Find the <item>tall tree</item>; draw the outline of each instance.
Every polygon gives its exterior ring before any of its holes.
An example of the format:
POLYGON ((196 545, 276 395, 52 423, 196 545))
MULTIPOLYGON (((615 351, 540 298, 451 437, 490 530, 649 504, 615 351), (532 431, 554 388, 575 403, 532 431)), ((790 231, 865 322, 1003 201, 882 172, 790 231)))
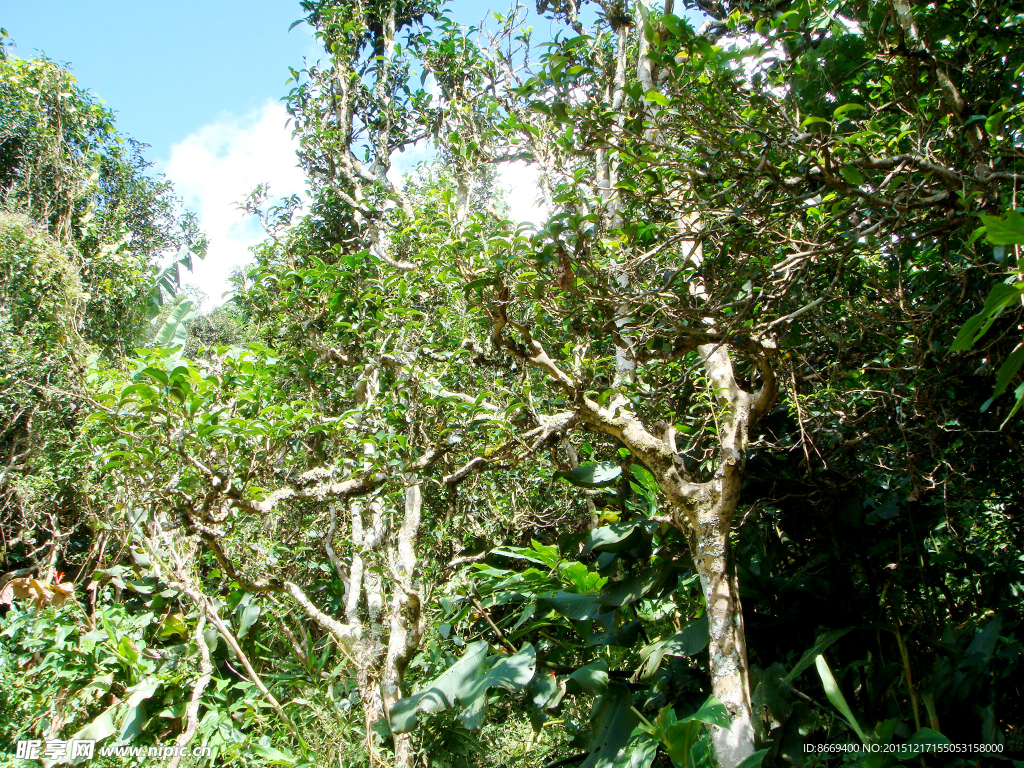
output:
MULTIPOLYGON (((523 691, 536 724, 574 696, 594 698, 588 739, 575 759, 585 766, 652 765, 659 748, 678 766, 708 757, 700 734, 707 723, 717 764, 731 767, 802 755, 810 697, 793 689, 795 678, 814 665, 853 731, 877 742, 896 737, 892 677, 901 676, 914 729, 898 737, 925 740, 938 730, 947 652, 966 646, 956 673, 972 680, 1000 642, 1000 624, 978 618, 1005 597, 965 602, 928 564, 946 492, 964 490, 937 446, 968 412, 945 391, 968 363, 944 353, 971 311, 947 295, 954 280, 972 302, 985 297, 991 272, 1006 272, 974 230, 984 222, 991 237, 1012 224, 1020 141, 1020 55, 1008 42, 1018 21, 1009 2, 981 15, 972 4, 699 3, 701 25, 648 3, 601 2, 592 17, 570 2, 540 8, 562 32, 538 45, 521 12, 499 15, 491 32, 463 28, 426 4, 304 2, 327 58, 295 76, 289 102, 313 196, 308 214, 287 205, 265 217, 272 229, 239 303, 258 323, 266 346, 217 352, 195 363, 158 351, 102 398, 111 478, 120 507, 148 509, 146 541, 179 583, 251 593, 326 634, 354 660, 369 753, 374 754, 373 728, 390 732, 399 766, 414 762, 409 732, 422 714, 457 708, 469 727, 483 723, 489 688, 523 691), (473 643, 457 662, 410 697, 403 674, 424 637, 424 604, 457 553, 423 535, 467 484, 490 506, 507 509, 495 485, 470 486, 486 470, 549 473, 584 491, 558 542, 506 542, 451 589, 448 631, 460 623, 491 644, 473 643), (760 634, 765 650, 748 647, 740 577, 760 612, 785 609, 784 577, 810 579, 797 554, 815 551, 835 564, 850 553, 829 527, 788 514, 792 495, 819 509, 841 508, 861 543, 881 524, 887 535, 857 560, 865 582, 846 591, 860 605, 882 599, 887 638, 878 651, 901 661, 878 664, 859 687, 862 710, 886 714, 869 734, 862 730, 821 655, 849 631, 841 628, 793 648, 760 634), (512 220, 494 193, 495 178, 509 161, 534 167, 548 217, 537 228, 512 220), (908 641, 910 618, 935 596, 972 616, 967 641, 933 618, 934 639, 908 641), (393 157, 423 141, 436 152, 444 169, 403 185, 392 178, 393 157), (710 698, 687 718, 675 658, 702 654, 710 698), (912 643, 935 662, 924 698, 912 643), (738 510, 754 519, 735 557, 738 510), (116 447, 123 434, 144 449, 133 454, 116 447), (848 513, 847 491, 871 511, 848 513), (213 559, 185 558, 197 541, 213 559), (900 570, 908 557, 921 564, 914 577, 900 570)), ((536 514, 551 498, 534 483, 525 494, 536 514)), ((987 488, 972 507, 991 515, 997 505, 987 488)), ((1015 354, 1002 340, 991 347, 997 358, 1015 354)), ((981 727, 995 734, 992 702, 981 727)))

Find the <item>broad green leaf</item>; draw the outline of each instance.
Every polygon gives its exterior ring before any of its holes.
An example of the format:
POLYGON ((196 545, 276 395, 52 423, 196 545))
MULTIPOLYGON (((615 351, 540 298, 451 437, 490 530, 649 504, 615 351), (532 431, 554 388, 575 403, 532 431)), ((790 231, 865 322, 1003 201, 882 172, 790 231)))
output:
POLYGON ((645 679, 650 677, 657 671, 666 655, 677 656, 692 656, 703 650, 709 644, 709 636, 706 618, 700 618, 687 623, 679 632, 650 644, 640 651, 640 666, 637 674, 640 679, 645 679))
POLYGON ((249 604, 244 607, 239 618, 238 625, 238 635, 240 638, 245 637, 260 615, 261 611, 260 607, 254 604, 249 604))
POLYGON ((607 577, 602 576, 598 573, 589 569, 582 562, 572 562, 562 568, 560 575, 564 580, 569 582, 578 593, 597 593, 607 581, 607 577))
POLYGON ((787 684, 791 684, 808 668, 815 663, 816 658, 835 642, 853 630, 853 626, 843 629, 830 631, 818 637, 814 645, 802 655, 800 659, 783 681, 787 684))
POLYGON ((1006 391, 1006 390, 1024 363, 1024 343, 1018 345, 1007 357, 1001 365, 997 372, 996 381, 993 397, 997 397, 1006 391))
POLYGON ((626 750, 627 759, 619 764, 623 768, 651 768, 657 753, 658 742, 642 729, 638 728, 633 731, 632 738, 626 750))
POLYGON ((868 744, 869 740, 857 721, 849 707, 823 656, 819 654, 814 660, 827 697, 849 724, 864 744, 868 744))
POLYGON ((990 291, 982 311, 968 319, 958 333, 956 338, 950 349, 954 351, 967 351, 985 334, 997 318, 1006 307, 1019 301, 1024 290, 1024 281, 1013 285, 998 282, 990 291))
POLYGON ((678 721, 683 722, 695 721, 725 728, 728 728, 730 724, 730 719, 728 711, 722 702, 714 696, 710 696, 696 712, 678 721))
POLYGON ((599 488, 614 485, 622 471, 620 466, 614 462, 603 462, 581 465, 570 471, 557 471, 553 474, 555 479, 563 479, 576 486, 587 488, 599 488))
POLYGON ((528 685, 536 672, 536 653, 532 645, 527 644, 516 654, 508 658, 500 657, 489 671, 483 672, 487 664, 487 644, 481 641, 473 644, 463 658, 417 694, 397 702, 390 710, 391 728, 396 733, 408 732, 413 727, 418 712, 430 713, 453 707, 458 703, 466 708, 459 718, 467 728, 476 729, 482 725, 486 706, 486 692, 495 687, 511 691, 520 690, 528 685))
POLYGON ((801 127, 804 128, 816 124, 823 124, 830 125, 830 121, 824 118, 814 116, 810 116, 801 121, 801 127))
POLYGON ((527 692, 528 697, 535 707, 539 709, 546 709, 555 706, 559 697, 560 686, 555 674, 547 674, 535 675, 527 692))
POLYGON ((607 664, 603 659, 581 667, 568 675, 566 679, 567 689, 575 688, 584 693, 591 695, 599 695, 607 689, 609 680, 607 664))
POLYGON ((261 758, 261 762, 265 762, 271 765, 293 765, 297 762, 296 758, 274 747, 257 743, 249 745, 250 750, 261 758))
POLYGON ((580 768, 624 768, 629 765, 629 744, 633 731, 639 720, 632 707, 632 695, 628 687, 621 683, 611 683, 606 693, 595 702, 590 719, 593 724, 593 735, 587 747, 589 753, 580 768))
POLYGON ((737 765, 736 768, 759 768, 770 750, 765 749, 757 751, 750 755, 737 765))
POLYGON ((460 715, 460 719, 471 731, 482 727, 486 703, 486 693, 488 689, 496 687, 512 692, 520 690, 528 685, 533 678, 536 671, 536 653, 532 644, 526 644, 518 653, 508 658, 502 658, 484 675, 474 680, 456 694, 460 702, 468 708, 460 715))
POLYGON ((988 117, 985 121, 985 129, 986 133, 991 134, 997 133, 1004 119, 1010 114, 1012 114, 1013 110, 1002 110, 988 117))
POLYGON ((600 601, 602 605, 616 607, 630 604, 644 598, 654 595, 664 586, 670 575, 673 566, 666 563, 657 563, 643 569, 640 574, 615 582, 608 582, 600 593, 600 601))
POLYGON ((478 641, 469 646, 465 655, 457 662, 433 681, 427 684, 419 693, 396 702, 390 710, 390 721, 392 730, 397 733, 409 732, 415 724, 416 717, 419 712, 430 713, 453 707, 457 701, 457 693, 482 673, 488 647, 486 642, 478 641))
MULTIPOLYGON (((69 739, 76 740, 93 740, 99 742, 115 733, 117 729, 114 724, 113 717, 116 709, 120 707, 122 703, 118 702, 105 710, 87 725, 72 735, 69 739)), ((84 762, 89 758, 82 756, 69 762, 73 764, 79 764, 84 762)))
POLYGON ((636 521, 615 523, 590 530, 583 539, 584 544, 582 554, 587 554, 591 552, 617 552, 632 548, 637 545, 645 533, 650 534, 658 527, 657 521, 642 520, 636 521))
POLYGON ((1024 245, 1024 216, 1018 211, 1012 210, 1001 216, 982 215, 981 218, 986 228, 986 238, 990 243, 998 245, 1024 245))
POLYGON ((852 111, 867 109, 864 106, 856 103, 848 103, 836 108, 833 112, 834 118, 838 120, 852 111))
POLYGON ((549 607, 569 619, 576 621, 587 621, 593 618, 604 607, 598 595, 594 594, 582 594, 559 591, 555 593, 543 595, 540 599, 541 604, 549 607))
POLYGON ((168 614, 161 623, 159 633, 159 637, 169 637, 175 635, 187 636, 188 632, 188 628, 185 623, 183 614, 179 612, 174 614, 168 614))
POLYGON ((590 634, 586 637, 585 644, 588 647, 606 645, 614 645, 631 648, 635 646, 642 627, 639 619, 619 623, 620 612, 610 611, 595 616, 594 620, 595 624, 590 634), (598 632, 598 626, 602 631, 598 632))
POLYGON ((184 346, 187 336, 188 323, 195 314, 195 304, 190 300, 182 300, 177 303, 154 336, 150 346, 155 348, 178 347, 184 346))
POLYGON ((647 489, 655 492, 659 489, 657 481, 649 470, 641 464, 634 463, 629 466, 630 472, 641 486, 647 489))
POLYGON ((784 722, 792 714, 793 708, 792 697, 790 691, 791 686, 786 681, 786 675, 784 667, 780 663, 776 662, 762 673, 760 681, 752 696, 752 704, 758 712, 767 712, 775 721, 784 722))
POLYGON ((694 747, 704 730, 704 724, 728 728, 730 724, 730 717, 723 703, 715 697, 711 695, 696 712, 682 719, 678 719, 672 706, 663 707, 652 725, 645 730, 663 745, 675 768, 689 768, 702 763, 703 758, 699 754, 695 755, 694 747))
POLYGON ((940 746, 944 745, 948 745, 952 743, 948 738, 939 732, 930 728, 925 727, 917 731, 906 743, 913 745, 923 745, 923 744, 940 746))
POLYGON ((131 664, 133 665, 138 661, 140 654, 128 636, 121 636, 120 641, 117 646, 117 652, 131 664))
POLYGON ((1009 421, 1024 405, 1024 382, 1014 390, 1014 395, 1016 402, 1007 417, 1002 424, 1001 428, 1005 426, 1009 421))
POLYGON ((675 768, 690 768, 692 764, 691 751, 699 736, 702 729, 701 724, 697 721, 684 721, 668 724, 662 731, 662 742, 675 768))
POLYGON ((644 97, 646 101, 657 104, 661 106, 668 106, 670 103, 669 99, 662 93, 655 89, 651 89, 645 93, 644 97))
POLYGON ((162 684, 161 680, 154 678, 148 678, 137 685, 125 691, 130 694, 125 706, 132 707, 138 706, 142 701, 152 697, 162 684))
POLYGON ((847 164, 842 167, 841 172, 845 180, 849 183, 856 186, 862 185, 865 182, 863 176, 860 170, 855 166, 847 164))

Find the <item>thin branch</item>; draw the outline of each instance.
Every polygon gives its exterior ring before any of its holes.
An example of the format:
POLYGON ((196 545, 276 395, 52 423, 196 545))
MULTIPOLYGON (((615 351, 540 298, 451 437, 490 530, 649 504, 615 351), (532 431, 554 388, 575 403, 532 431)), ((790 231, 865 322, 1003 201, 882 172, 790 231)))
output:
POLYGON ((192 741, 198 726, 198 711, 204 693, 212 678, 213 668, 210 657, 210 651, 205 639, 204 632, 206 624, 206 613, 200 613, 195 632, 195 641, 200 653, 200 675, 194 684, 190 701, 186 709, 186 728, 178 737, 176 741, 177 750, 168 764, 167 768, 176 768, 180 762, 183 749, 192 741))

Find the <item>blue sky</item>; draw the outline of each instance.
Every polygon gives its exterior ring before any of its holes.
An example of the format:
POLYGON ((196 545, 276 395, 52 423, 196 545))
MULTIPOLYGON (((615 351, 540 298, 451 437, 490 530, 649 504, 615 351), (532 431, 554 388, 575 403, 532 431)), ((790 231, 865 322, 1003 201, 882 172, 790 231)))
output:
POLYGON ((209 254, 189 278, 216 304, 227 289, 230 270, 249 259, 248 248, 262 238, 258 223, 242 215, 235 205, 258 183, 269 182, 276 195, 303 191, 303 176, 295 166, 294 148, 280 99, 285 92, 289 66, 301 68, 304 56, 316 57, 319 51, 306 25, 288 28, 302 14, 298 2, 279 0, 132 0, 3 0, 0 22, 15 43, 13 54, 27 59, 41 52, 60 62, 67 62, 80 84, 97 95, 115 112, 118 129, 151 146, 145 156, 155 163, 154 172, 167 174, 187 207, 196 212, 211 241, 209 254))
MULTIPOLYGON (((216 304, 227 289, 230 270, 248 260, 248 249, 262 238, 258 223, 241 215, 235 205, 258 183, 269 183, 275 196, 302 192, 304 178, 295 165, 294 147, 280 98, 285 94, 289 67, 301 68, 304 56, 315 60, 321 53, 306 24, 288 28, 302 14, 297 0, 104 0, 3 0, 0 22, 15 43, 14 55, 28 59, 40 52, 69 66, 81 85, 99 96, 116 113, 118 129, 151 146, 145 156, 155 163, 154 172, 167 174, 187 207, 196 212, 211 242, 208 258, 198 264, 191 280, 216 304)), ((509 168, 504 182, 511 191, 509 201, 522 218, 537 220, 536 182, 525 168, 509 168)), ((483 3, 470 0, 452 0, 448 5, 454 19, 467 24, 480 22, 490 6, 504 11, 512 0, 483 3)), ((426 151, 400 158, 402 167, 427 156, 426 151)))
POLYGON ((223 1, 213 0, 147 0, 91 2, 80 0, 4 0, 0 20, 17 46, 13 53, 27 59, 38 50, 61 62, 69 62, 80 83, 103 99, 117 114, 118 128, 151 145, 150 158, 167 158, 171 146, 225 112, 243 115, 284 94, 289 65, 299 68, 303 56, 317 50, 305 24, 288 31, 289 25, 301 15, 298 3, 266 0, 223 1))

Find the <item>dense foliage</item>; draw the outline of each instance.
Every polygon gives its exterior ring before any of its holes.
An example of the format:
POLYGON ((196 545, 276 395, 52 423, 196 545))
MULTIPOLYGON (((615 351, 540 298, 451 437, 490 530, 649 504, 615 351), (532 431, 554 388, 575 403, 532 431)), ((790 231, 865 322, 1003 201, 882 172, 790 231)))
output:
POLYGON ((230 304, 196 320, 188 300, 165 308, 145 348, 136 350, 146 298, 175 290, 178 281, 149 269, 158 255, 202 243, 193 223, 112 134, 108 116, 77 89, 61 113, 68 74, 49 62, 5 59, 2 240, 4 414, 18 518, 8 515, 3 630, 4 739, 89 734, 110 743, 211 745, 205 764, 654 767, 658 766, 987 765, 1024 757, 1021 621, 1024 528, 1019 477, 1023 217, 1018 207, 1024 53, 1015 43, 1024 19, 1013 3, 746 2, 538 4, 539 26, 520 8, 465 28, 432 3, 303 1, 305 19, 325 48, 321 61, 293 74, 288 98, 310 200, 268 201, 258 188, 247 205, 268 230, 230 304), (508 162, 535 169, 546 219, 530 224, 512 219, 499 187, 508 162), (399 182, 391 171, 396 154, 426 143, 435 158, 399 182), (123 294, 95 300, 108 276, 123 294))

